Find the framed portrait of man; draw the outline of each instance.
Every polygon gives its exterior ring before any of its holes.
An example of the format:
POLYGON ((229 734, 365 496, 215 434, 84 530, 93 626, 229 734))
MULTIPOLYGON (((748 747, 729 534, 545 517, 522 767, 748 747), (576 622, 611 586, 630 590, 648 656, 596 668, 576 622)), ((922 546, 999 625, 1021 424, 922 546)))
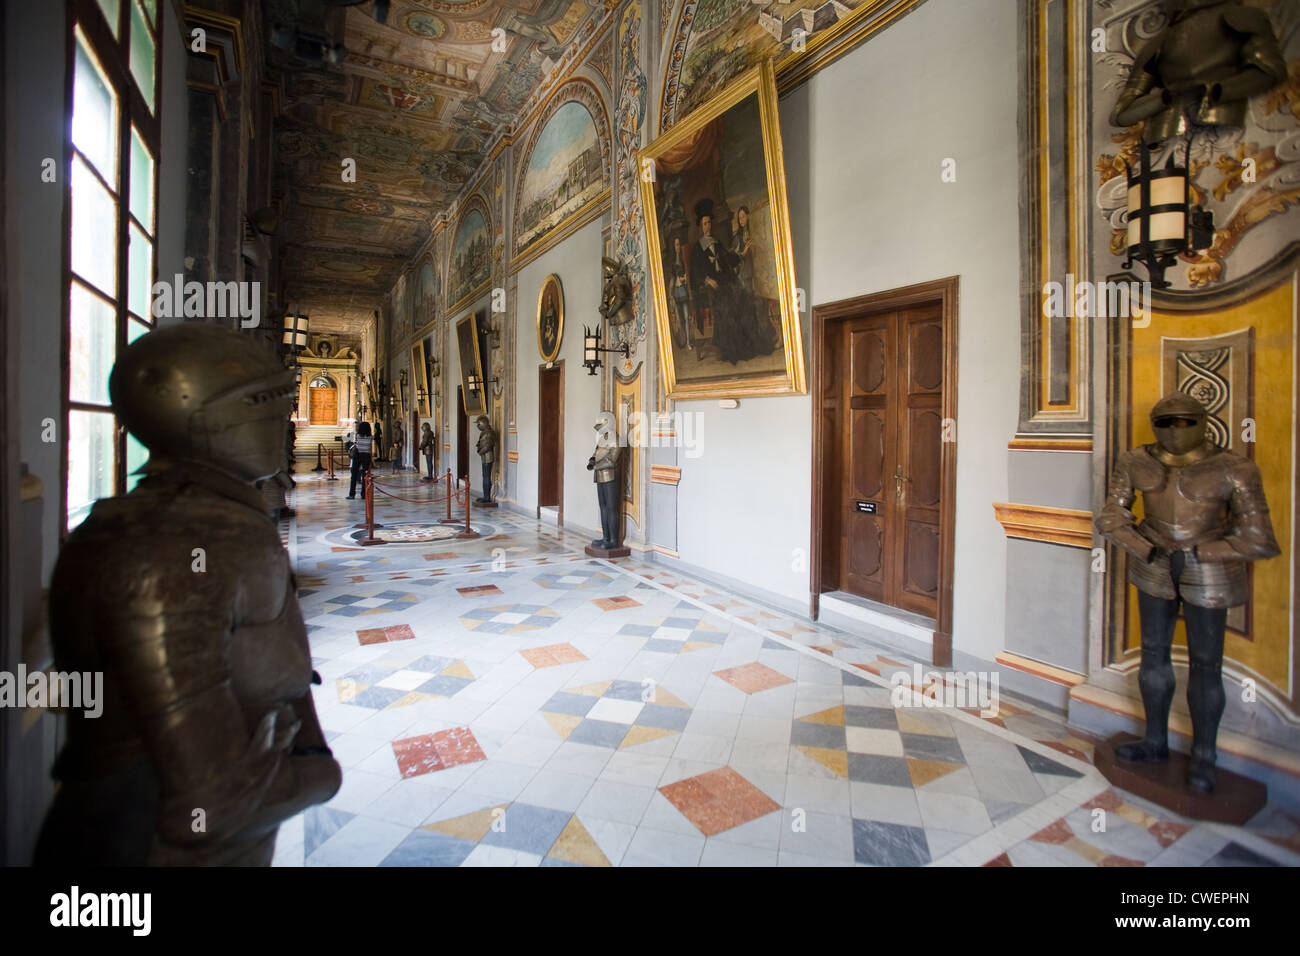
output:
POLYGON ((418 340, 412 345, 411 356, 411 364, 413 375, 417 409, 419 414, 423 418, 428 418, 431 414, 429 386, 427 375, 427 367, 423 341, 418 340))
POLYGON ((543 361, 551 364, 558 356, 562 341, 564 317, 564 304, 562 286, 558 275, 552 274, 546 277, 539 292, 537 323, 538 349, 543 361))
POLYGON ((639 154, 654 164, 654 177, 641 177, 641 192, 661 365, 670 399, 680 399, 805 393, 807 389, 795 288, 786 188, 772 64, 767 61, 745 74, 670 129, 639 154))
POLYGON ((482 356, 479 314, 470 313, 456 322, 456 330, 465 412, 467 416, 485 414, 487 410, 486 393, 482 356))

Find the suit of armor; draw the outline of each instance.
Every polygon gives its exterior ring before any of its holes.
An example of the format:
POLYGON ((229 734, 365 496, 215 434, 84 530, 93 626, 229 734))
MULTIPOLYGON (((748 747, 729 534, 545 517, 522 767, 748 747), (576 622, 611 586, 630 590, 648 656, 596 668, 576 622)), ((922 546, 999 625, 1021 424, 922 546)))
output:
POLYGON ((104 672, 106 705, 97 720, 72 711, 54 773, 62 784, 42 830, 36 862, 59 865, 268 865, 280 822, 333 796, 342 781, 314 711, 310 652, 287 555, 251 481, 276 471, 282 459, 284 419, 292 400, 292 376, 239 333, 211 325, 188 323, 149 333, 122 352, 109 386, 118 417, 152 452, 144 477, 129 496, 100 500, 61 550, 51 586, 51 629, 58 669, 104 672))
POLYGON ((1224 450, 1205 439, 1207 412, 1197 400, 1176 391, 1160 400, 1150 413, 1158 442, 1121 454, 1112 473, 1107 502, 1095 524, 1104 536, 1130 554, 1128 579, 1138 590, 1143 649, 1138 680, 1148 721, 1144 741, 1117 747, 1117 755, 1126 760, 1162 760, 1168 757, 1167 726, 1175 685, 1170 652, 1180 601, 1187 626, 1189 666, 1188 702, 1193 724, 1193 742, 1188 784, 1207 793, 1214 788, 1217 729, 1225 703, 1221 672, 1227 609, 1245 603, 1248 596, 1244 562, 1279 555, 1257 466, 1247 459, 1224 450), (1145 516, 1140 525, 1131 509, 1141 491, 1145 516))
POLYGON ((492 473, 495 460, 498 438, 496 430, 492 426, 490 420, 486 415, 480 415, 476 420, 480 431, 476 446, 482 465, 483 487, 483 495, 477 500, 481 503, 486 503, 492 501, 492 473))
POLYGON ((602 540, 592 542, 592 548, 608 550, 618 547, 620 538, 618 526, 619 465, 621 449, 614 437, 607 434, 608 423, 604 418, 596 420, 595 429, 602 433, 595 450, 587 465, 588 470, 593 471, 593 480, 597 484, 598 498, 602 527, 602 540))

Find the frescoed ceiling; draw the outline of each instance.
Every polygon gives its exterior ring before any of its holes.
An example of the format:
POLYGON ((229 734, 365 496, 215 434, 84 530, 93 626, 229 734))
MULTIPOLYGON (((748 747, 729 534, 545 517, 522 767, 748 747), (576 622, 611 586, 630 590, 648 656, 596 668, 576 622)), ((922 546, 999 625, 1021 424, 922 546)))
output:
POLYGON ((265 0, 263 7, 268 73, 282 88, 281 114, 276 123, 277 192, 283 211, 277 236, 286 243, 283 266, 287 302, 313 315, 313 331, 337 314, 341 326, 371 315, 447 208, 483 163, 488 150, 560 59, 585 23, 607 15, 605 0, 389 0, 385 23, 377 22, 372 0, 348 5, 348 0, 265 0), (355 182, 345 181, 343 160, 355 159, 355 182))

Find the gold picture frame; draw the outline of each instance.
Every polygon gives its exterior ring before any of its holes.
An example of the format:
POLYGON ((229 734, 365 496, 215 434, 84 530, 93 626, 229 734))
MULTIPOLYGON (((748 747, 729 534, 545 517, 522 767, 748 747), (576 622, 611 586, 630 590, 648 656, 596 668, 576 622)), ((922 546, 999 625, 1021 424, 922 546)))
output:
POLYGON ((431 416, 429 384, 427 378, 427 368, 423 340, 416 340, 411 349, 411 359, 417 411, 422 418, 427 418, 431 416))
POLYGON ((564 323, 564 302, 562 284, 558 275, 553 273, 546 277, 539 292, 536 323, 539 352, 543 361, 549 364, 554 362, 559 354, 563 337, 564 323), (554 320, 548 322, 548 307, 554 320))
POLYGON ((639 153, 642 160, 654 162, 654 177, 641 176, 641 194, 647 237, 651 293, 657 325, 660 361, 669 400, 807 393, 799 314, 795 308, 795 282, 774 73, 770 59, 746 73, 639 153))
POLYGON ((471 417, 487 413, 486 390, 480 345, 480 326, 478 313, 469 313, 456 322, 456 333, 460 360, 461 380, 464 410, 467 416, 471 417), (476 378, 479 385, 473 388, 472 381, 476 378))

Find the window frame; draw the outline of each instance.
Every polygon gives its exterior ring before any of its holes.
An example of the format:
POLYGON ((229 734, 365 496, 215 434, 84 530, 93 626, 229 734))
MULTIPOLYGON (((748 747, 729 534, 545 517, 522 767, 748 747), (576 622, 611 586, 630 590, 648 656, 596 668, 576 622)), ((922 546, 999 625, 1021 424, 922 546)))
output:
POLYGON ((154 23, 142 5, 141 15, 154 43, 153 108, 152 112, 130 68, 131 12, 140 0, 120 0, 115 35, 97 0, 69 0, 67 7, 63 163, 64 178, 62 235, 63 261, 61 359, 61 486, 59 500, 61 539, 70 533, 68 507, 72 443, 70 422, 74 411, 112 416, 113 430, 112 494, 124 494, 127 484, 127 433, 109 406, 70 398, 72 356, 71 303, 74 285, 113 307, 115 357, 126 347, 133 314, 149 329, 158 327, 151 310, 152 289, 158 274, 159 175, 160 171, 163 55, 162 46, 167 3, 156 3, 154 23), (114 232, 116 251, 114 295, 108 296, 93 283, 72 270, 72 173, 74 157, 79 157, 92 176, 112 194, 117 204, 114 232), (79 43, 84 46, 115 96, 117 184, 108 183, 87 155, 74 144, 72 127, 79 43), (130 236, 133 223, 143 230, 152 249, 149 278, 150 296, 143 317, 130 312, 130 236), (131 159, 133 131, 152 159, 151 222, 142 224, 131 211, 131 159))

